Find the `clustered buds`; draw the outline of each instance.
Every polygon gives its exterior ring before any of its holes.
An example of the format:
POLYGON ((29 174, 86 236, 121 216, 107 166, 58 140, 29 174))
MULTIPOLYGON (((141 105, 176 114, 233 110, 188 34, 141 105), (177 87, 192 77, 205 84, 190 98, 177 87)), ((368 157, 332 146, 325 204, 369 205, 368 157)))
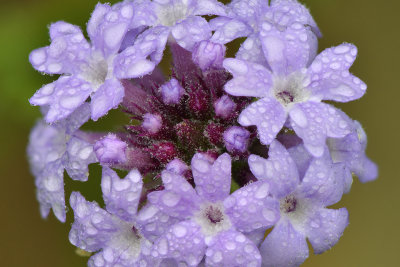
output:
POLYGON ((28 153, 42 216, 47 217, 51 208, 59 221, 66 222, 64 169, 73 180, 87 181, 91 163, 102 167, 101 189, 105 206, 88 201, 78 192, 72 192, 69 201, 74 213, 69 239, 72 244, 91 253, 88 266, 300 266, 309 255, 308 240, 316 253, 322 253, 336 244, 348 224, 348 211, 344 208, 334 209, 326 208, 339 202, 344 194, 350 192, 354 173, 363 182, 373 181, 378 175, 378 168, 365 154, 367 139, 361 125, 331 103, 348 102, 360 98, 366 91, 366 85, 349 71, 357 55, 357 47, 347 43, 326 49, 317 56, 318 39, 322 36, 309 11, 296 0, 255 1, 235 0, 226 5, 214 0, 176 0, 172 1, 143 0, 97 5, 87 25, 88 42, 79 27, 63 22, 50 24, 50 45, 33 51, 30 56, 31 65, 40 72, 61 75, 57 80, 39 89, 30 100, 30 104, 41 106, 44 118, 31 131, 28 153), (93 132, 80 129, 89 119, 96 121, 112 109, 120 110, 130 119, 126 125, 116 125, 113 132, 93 132), (232 41, 244 39, 234 58, 226 58, 226 51, 233 51, 232 41), (159 65, 161 61, 169 66, 170 75, 164 75, 159 65), (163 54, 166 47, 170 50, 171 60, 163 54))

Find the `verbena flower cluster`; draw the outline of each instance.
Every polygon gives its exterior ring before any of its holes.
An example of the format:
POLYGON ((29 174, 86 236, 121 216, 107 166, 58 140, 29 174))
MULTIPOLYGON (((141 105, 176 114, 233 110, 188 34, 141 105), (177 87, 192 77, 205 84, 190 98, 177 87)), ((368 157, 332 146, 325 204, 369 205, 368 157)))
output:
POLYGON ((360 124, 330 103, 356 100, 365 93, 367 86, 348 71, 357 56, 357 48, 348 42, 325 50, 317 55, 318 39, 321 34, 309 11, 296 0, 234 0, 225 5, 215 0, 134 0, 111 5, 98 3, 87 25, 88 41, 79 27, 62 21, 50 25, 50 45, 33 51, 29 58, 33 67, 42 73, 59 75, 55 81, 42 87, 30 98, 30 103, 41 107, 44 118, 36 124, 30 136, 28 153, 42 216, 47 217, 51 209, 60 221, 66 222, 66 209, 64 187, 64 169, 70 178, 84 182, 89 178, 88 165, 97 164, 102 167, 101 188, 105 206, 87 200, 77 191, 68 198, 75 218, 68 238, 72 244, 92 254, 88 266, 299 266, 309 255, 307 240, 318 255, 337 243, 349 222, 346 208, 332 209, 327 207, 339 202, 343 194, 350 191, 353 173, 362 183, 377 179, 377 167, 365 154, 367 138, 360 124), (120 109, 132 120, 126 125, 116 125, 119 130, 114 132, 83 131, 80 127, 90 120, 97 121, 112 109, 120 109), (240 42, 235 58, 225 58, 226 51, 231 53, 240 42), (165 75, 159 66, 161 61, 170 66, 165 75))

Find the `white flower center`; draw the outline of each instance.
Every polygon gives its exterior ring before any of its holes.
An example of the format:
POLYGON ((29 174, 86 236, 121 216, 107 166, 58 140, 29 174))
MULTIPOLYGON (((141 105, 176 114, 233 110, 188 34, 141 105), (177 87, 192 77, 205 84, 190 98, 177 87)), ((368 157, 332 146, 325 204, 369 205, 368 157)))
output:
POLYGON ((188 7, 187 3, 182 3, 186 1, 178 1, 180 2, 167 6, 161 6, 156 10, 159 21, 160 24, 164 26, 172 26, 176 24, 179 21, 187 17, 189 13, 188 7))
POLYGON ((308 218, 310 214, 313 210, 315 208, 312 202, 307 199, 303 198, 299 198, 297 195, 291 194, 280 200, 280 206, 281 218, 286 218, 291 222, 295 229, 299 231, 303 231, 308 218))
POLYGON ((285 77, 275 76, 273 83, 274 84, 272 92, 277 100, 284 106, 287 107, 291 105, 292 103, 296 103, 305 101, 309 98, 310 94, 309 90, 305 86, 305 74, 301 72, 295 72, 285 77))
POLYGON ((81 77, 88 82, 92 84, 95 91, 103 84, 108 76, 112 74, 113 70, 113 66, 112 62, 114 57, 110 57, 107 61, 99 52, 94 52, 88 64, 83 64, 81 67, 82 72, 81 73, 81 77))
POLYGON ((203 233, 207 236, 213 236, 222 231, 229 229, 232 225, 228 217, 225 213, 222 203, 205 203, 201 208, 199 212, 195 214, 194 219, 201 227, 203 233))
POLYGON ((130 257, 137 258, 141 251, 141 245, 142 237, 136 227, 129 224, 121 221, 121 226, 119 231, 112 237, 110 241, 113 248, 117 251, 122 251, 120 257, 130 257))

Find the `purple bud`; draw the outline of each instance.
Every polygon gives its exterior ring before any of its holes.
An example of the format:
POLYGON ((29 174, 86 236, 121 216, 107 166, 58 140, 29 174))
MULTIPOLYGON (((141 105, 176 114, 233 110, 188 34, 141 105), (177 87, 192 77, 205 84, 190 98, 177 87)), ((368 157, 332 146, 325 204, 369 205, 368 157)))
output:
POLYGON ((222 44, 216 43, 206 40, 204 40, 196 44, 193 51, 192 58, 193 62, 197 64, 203 71, 211 68, 218 69, 223 69, 222 63, 224 59, 225 55, 226 47, 222 44))
POLYGON ((189 170, 189 168, 184 162, 179 159, 174 159, 167 164, 166 169, 167 170, 173 172, 177 174, 182 175, 187 171, 189 170))
POLYGON ((162 125, 162 118, 159 116, 160 115, 147 113, 143 115, 143 121, 141 127, 142 125, 143 129, 152 134, 155 134, 161 129, 162 125))
POLYGON ((216 101, 214 103, 215 114, 220 117, 224 119, 225 119, 229 118, 236 109, 236 103, 231 100, 229 96, 225 95, 224 95, 216 101))
POLYGON ((161 90, 162 99, 165 104, 177 104, 179 103, 181 98, 185 92, 184 88, 183 88, 175 78, 172 78, 171 80, 161 86, 160 90, 161 90))
POLYGON ((115 134, 108 134, 107 136, 100 140, 95 143, 94 148, 95 153, 100 163, 105 164, 118 164, 126 162, 126 156, 125 151, 126 153, 127 144, 119 139, 115 134))
POLYGON ((236 126, 232 126, 227 130, 225 131, 223 136, 225 145, 228 151, 233 152, 241 152, 241 153, 245 152, 247 148, 250 135, 250 132, 245 129, 241 127, 236 126))

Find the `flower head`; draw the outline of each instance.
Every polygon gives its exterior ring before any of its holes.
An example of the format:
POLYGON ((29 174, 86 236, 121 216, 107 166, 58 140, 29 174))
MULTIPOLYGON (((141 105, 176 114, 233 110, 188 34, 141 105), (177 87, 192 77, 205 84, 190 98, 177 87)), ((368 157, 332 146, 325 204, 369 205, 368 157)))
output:
POLYGON ((280 219, 260 247, 260 251, 263 256, 263 266, 299 266, 308 256, 308 249, 306 238, 310 241, 315 253, 321 253, 335 245, 339 239, 348 223, 348 211, 344 208, 336 210, 324 208, 339 202, 345 189, 346 179, 345 171, 342 164, 334 164, 331 160, 327 149, 321 158, 313 158, 309 164, 304 176, 300 177, 296 164, 288 152, 277 140, 271 143, 268 160, 254 155, 249 156, 249 165, 254 175, 260 180, 271 182, 271 191, 274 197, 280 201, 280 219))
POLYGON ((278 218, 278 202, 273 200, 269 196, 269 185, 264 182, 258 182, 242 188, 229 196, 231 177, 230 173, 231 165, 231 159, 226 153, 214 160, 207 155, 197 154, 193 157, 191 166, 195 185, 194 189, 182 176, 165 170, 162 174, 165 190, 150 193, 148 198, 151 203, 170 216, 180 220, 155 242, 153 256, 173 259, 179 262, 184 262, 191 266, 196 266, 206 254, 206 264, 210 266, 237 264, 260 266, 261 260, 256 247, 243 233, 249 233, 255 230, 272 225, 278 218), (249 255, 245 250, 253 252, 249 255))
POLYGON ((90 97, 91 101, 91 119, 96 120, 106 114, 109 110, 117 107, 121 102, 124 95, 124 89, 118 78, 120 78, 115 71, 115 57, 118 53, 124 38, 131 26, 131 22, 134 17, 134 7, 129 3, 124 4, 118 4, 111 7, 107 4, 98 4, 93 12, 86 29, 92 43, 87 42, 79 27, 62 21, 57 22, 50 25, 51 45, 33 51, 30 55, 30 61, 36 70, 50 74, 63 74, 58 80, 41 88, 30 100, 30 104, 42 106, 48 105, 50 107, 45 120, 50 123, 57 121, 66 117, 79 107, 90 97))
POLYGON ((33 129, 30 135, 28 148, 27 150, 30 162, 32 172, 35 176, 35 182, 37 189, 37 196, 40 206, 42 217, 47 217, 51 208, 59 220, 64 222, 66 218, 65 208, 64 187, 64 168, 73 180, 87 181, 88 177, 88 165, 97 161, 96 157, 93 151, 93 145, 89 142, 85 140, 84 136, 80 136, 78 130, 83 123, 87 121, 90 115, 89 106, 83 105, 66 119, 54 125, 47 125, 44 121, 39 121, 33 129))
POLYGON ((117 265, 126 266, 158 266, 159 260, 155 259, 150 255, 151 249, 151 242, 142 234, 140 228, 145 227, 136 221, 138 206, 142 189, 142 178, 140 174, 137 170, 131 170, 124 179, 120 179, 116 173, 111 169, 103 166, 102 188, 104 200, 106 204, 106 210, 99 207, 97 203, 86 201, 80 193, 76 192, 72 193, 70 203, 75 215, 75 220, 70 231, 69 238, 72 244, 84 250, 91 252, 98 252, 89 259, 88 265, 97 267, 104 266, 113 266, 117 265))

